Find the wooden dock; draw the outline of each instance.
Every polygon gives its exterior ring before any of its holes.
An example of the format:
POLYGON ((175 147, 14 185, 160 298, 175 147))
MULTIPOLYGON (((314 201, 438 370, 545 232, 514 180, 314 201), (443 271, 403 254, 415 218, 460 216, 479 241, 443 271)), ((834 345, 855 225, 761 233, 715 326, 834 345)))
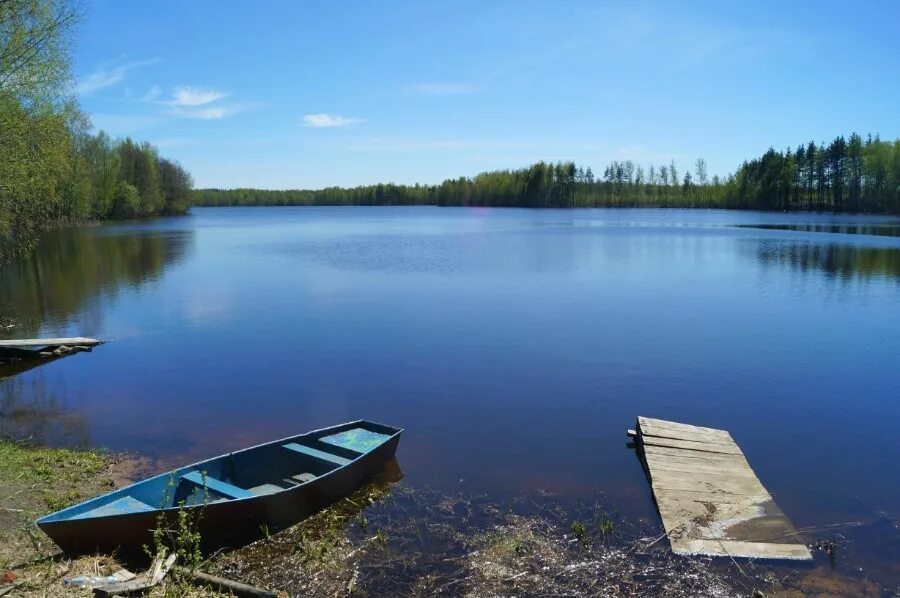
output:
POLYGON ((96 339, 83 337, 63 338, 25 339, 0 340, 0 379, 20 374, 32 369, 72 354, 91 350, 104 342, 96 339))
POLYGON ((30 347, 37 348, 58 348, 62 346, 75 347, 73 346, 88 347, 92 347, 100 344, 103 342, 96 339, 84 337, 73 337, 69 338, 24 339, 0 340, 0 348, 26 348, 30 347))
POLYGON ((813 557, 790 522, 758 479, 740 449, 727 431, 643 417, 638 417, 636 432, 628 431, 635 436, 672 551, 678 554, 808 560, 813 557))

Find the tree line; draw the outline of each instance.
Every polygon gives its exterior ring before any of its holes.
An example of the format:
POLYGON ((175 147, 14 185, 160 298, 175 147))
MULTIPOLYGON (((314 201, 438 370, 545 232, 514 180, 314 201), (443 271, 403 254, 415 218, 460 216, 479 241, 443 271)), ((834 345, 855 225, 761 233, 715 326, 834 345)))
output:
POLYGON ((56 224, 91 219, 119 218, 184 212, 189 204, 192 181, 188 172, 178 164, 160 156, 153 146, 128 140, 113 140, 103 133, 92 135, 89 119, 81 110, 73 94, 70 47, 73 28, 80 18, 78 6, 65 0, 0 0, 0 262, 30 249, 43 229, 56 224))
POLYGON ((838 137, 829 144, 810 142, 782 152, 771 149, 759 158, 743 162, 735 173, 723 178, 709 175, 705 160, 701 158, 683 172, 674 161, 645 168, 629 160, 609 162, 600 174, 571 162, 550 163, 540 162, 522 169, 487 172, 471 178, 448 179, 438 185, 407 185, 381 184, 348 188, 334 187, 317 190, 199 189, 192 192, 193 204, 203 206, 282 205, 416 205, 557 208, 582 207, 682 207, 796 211, 801 210, 900 213, 900 139, 892 142, 870 136, 864 141, 855 133, 846 138, 838 137))
POLYGON ((762 157, 742 164, 732 179, 729 197, 733 203, 730 207, 770 210, 825 210, 859 212, 900 212, 900 140, 884 141, 877 137, 868 136, 864 142, 859 134, 854 133, 847 138, 840 136, 827 145, 813 142, 780 152, 770 148, 762 157))

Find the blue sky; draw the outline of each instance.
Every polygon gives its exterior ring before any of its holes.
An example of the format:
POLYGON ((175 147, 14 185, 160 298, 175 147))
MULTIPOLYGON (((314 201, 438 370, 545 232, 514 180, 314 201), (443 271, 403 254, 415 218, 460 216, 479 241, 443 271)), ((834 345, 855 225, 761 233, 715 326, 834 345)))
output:
POLYGON ((77 91, 95 126, 115 135, 147 140, 191 170, 198 187, 312 188, 382 182, 431 183, 492 169, 521 167, 538 160, 572 160, 600 171, 610 159, 630 159, 643 165, 666 163, 672 158, 684 168, 703 155, 712 173, 726 174, 745 158, 812 139, 820 141, 853 131, 900 138, 900 2, 670 2, 650 3, 486 1, 432 2, 172 1, 134 2, 88 0, 74 53, 77 91))

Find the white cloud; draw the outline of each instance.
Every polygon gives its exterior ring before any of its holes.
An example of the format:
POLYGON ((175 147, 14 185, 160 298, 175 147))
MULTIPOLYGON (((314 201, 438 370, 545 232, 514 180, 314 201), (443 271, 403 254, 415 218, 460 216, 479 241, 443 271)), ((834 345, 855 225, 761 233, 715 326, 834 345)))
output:
POLYGON ((233 107, 229 107, 211 106, 212 107, 198 108, 191 107, 187 108, 177 107, 173 110, 175 114, 188 118, 206 120, 211 120, 220 119, 235 113, 237 109, 233 107))
POLYGON ((201 106, 212 103, 227 96, 227 93, 209 89, 205 89, 197 87, 184 86, 175 88, 173 92, 173 99, 167 103, 174 106, 183 107, 192 107, 201 106))
POLYGON ((186 118, 205 120, 212 120, 221 119, 241 111, 247 105, 229 104, 224 104, 219 101, 231 94, 213 89, 189 86, 175 87, 171 94, 171 99, 159 102, 159 103, 170 106, 172 114, 186 118))
POLYGON ((365 122, 364 119, 352 118, 324 113, 316 113, 303 116, 302 121, 305 126, 317 128, 338 128, 345 127, 357 123, 365 122))
POLYGON ((145 102, 150 102, 154 100, 159 97, 162 93, 162 88, 158 85, 153 85, 140 99, 140 101, 145 102))
POLYGON ((470 84, 458 82, 423 82, 409 85, 406 88, 409 92, 420 95, 438 96, 457 95, 464 95, 476 93, 478 88, 470 84))
POLYGON ((159 59, 152 59, 118 64, 118 65, 107 63, 97 68, 94 72, 79 79, 76 85, 76 91, 82 95, 88 95, 96 91, 113 86, 121 82, 125 77, 129 70, 139 67, 158 63, 159 59))

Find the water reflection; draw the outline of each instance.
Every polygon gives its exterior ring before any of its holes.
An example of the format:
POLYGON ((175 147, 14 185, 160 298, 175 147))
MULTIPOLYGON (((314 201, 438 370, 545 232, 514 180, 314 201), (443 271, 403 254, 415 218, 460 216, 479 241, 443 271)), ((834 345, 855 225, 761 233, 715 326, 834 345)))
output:
POLYGON ((64 400, 44 383, 43 378, 26 378, 19 377, 0 381, 0 438, 10 438, 16 440, 25 440, 44 445, 63 446, 71 448, 85 448, 91 445, 90 428, 84 415, 67 407, 64 400))
POLYGON ((782 241, 763 242, 758 245, 757 256, 760 261, 767 265, 786 267, 805 273, 813 271, 820 271, 831 277, 848 281, 856 279, 884 278, 900 280, 900 248, 886 247, 869 247, 845 244, 803 243, 793 243, 782 241))
POLYGON ((16 375, 24 373, 28 371, 62 358, 65 356, 56 356, 46 357, 42 356, 37 358, 0 360, 0 380, 16 375))
POLYGON ((4 318, 16 322, 16 326, 0 328, 0 337, 21 337, 34 334, 42 329, 61 326, 74 315, 78 314, 81 327, 93 328, 103 315, 97 300, 101 295, 114 296, 124 287, 140 286, 159 277, 166 267, 183 259, 192 243, 193 232, 176 231, 115 234, 115 229, 74 228, 48 232, 32 256, 0 267, 0 311, 4 318))
POLYGON ((892 224, 859 224, 853 223, 831 224, 814 223, 794 224, 760 224, 738 224, 733 226, 740 228, 748 228, 766 230, 791 231, 799 232, 867 235, 896 237, 900 237, 900 225, 892 224))

